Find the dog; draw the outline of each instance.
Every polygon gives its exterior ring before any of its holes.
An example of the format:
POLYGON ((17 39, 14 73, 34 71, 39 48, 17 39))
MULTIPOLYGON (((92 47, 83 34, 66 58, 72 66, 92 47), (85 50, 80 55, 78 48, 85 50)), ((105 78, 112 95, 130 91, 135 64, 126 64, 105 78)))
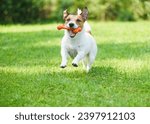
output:
POLYGON ((76 28, 81 27, 82 31, 75 34, 70 30, 65 30, 65 32, 61 42, 61 53, 62 61, 60 66, 61 68, 65 68, 67 65, 67 59, 69 55, 72 59, 73 58, 72 64, 74 67, 78 67, 78 64, 81 59, 84 67, 85 67, 87 73, 91 69, 91 65, 92 65, 96 57, 97 51, 97 46, 95 41, 92 35, 91 34, 91 30, 90 26, 87 21, 88 14, 88 10, 86 6, 83 10, 78 9, 76 15, 71 14, 66 10, 64 10, 63 14, 63 18, 65 21, 65 25, 70 28, 76 28))

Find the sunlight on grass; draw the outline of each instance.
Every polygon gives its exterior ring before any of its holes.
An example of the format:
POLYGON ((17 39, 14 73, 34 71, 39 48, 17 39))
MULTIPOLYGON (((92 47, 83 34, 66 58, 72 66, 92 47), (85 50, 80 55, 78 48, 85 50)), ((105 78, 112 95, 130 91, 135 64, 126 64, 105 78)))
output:
POLYGON ((63 69, 59 68, 59 66, 57 67, 53 67, 49 66, 50 67, 44 66, 28 66, 30 67, 26 66, 10 66, 0 67, 0 72, 9 73, 13 73, 28 74, 38 74, 51 73, 51 74, 59 72, 64 72, 68 73, 77 71, 81 71, 82 73, 82 71, 86 74, 85 70, 84 72, 82 67, 80 68, 75 68, 70 65, 70 67, 65 68, 67 69, 63 69))
POLYGON ((41 41, 38 43, 33 43, 32 46, 35 47, 41 47, 42 46, 46 47, 50 46, 48 47, 55 46, 59 46, 60 48, 60 38, 56 38, 55 41, 56 42, 53 42, 50 40, 46 42, 41 41))
POLYGON ((49 69, 49 67, 48 69, 45 65, 45 67, 40 66, 30 67, 24 66, 26 67, 19 67, 13 66, 15 67, 11 66, 13 67, 0 67, 0 71, 4 72, 5 73, 9 73, 7 72, 12 73, 17 73, 28 74, 32 74, 45 73, 50 70, 49 69))
POLYGON ((90 22, 91 26, 95 29, 92 30, 93 34, 96 38, 98 43, 106 43, 110 42, 121 43, 130 43, 139 42, 143 42, 147 41, 148 42, 150 41, 150 37, 149 32, 150 32, 150 28, 146 28, 150 26, 149 22, 145 22, 147 21, 143 22, 125 22, 100 22, 102 23, 94 22, 90 22), (98 30, 93 30, 96 29, 98 30))
POLYGON ((140 72, 138 73, 140 73, 142 69, 150 69, 150 66, 146 66, 148 65, 148 62, 146 61, 131 59, 110 59, 106 60, 102 60, 101 62, 98 63, 104 66, 110 66, 117 69, 119 71, 125 72, 128 73, 132 73, 132 74, 140 72))
POLYGON ((57 24, 40 24, 42 25, 38 24, 40 25, 14 25, 6 26, 0 25, 0 30, 1 28, 0 32, 3 33, 10 33, 10 32, 14 33, 12 32, 16 33, 19 32, 17 33, 22 32, 34 32, 32 31, 37 32, 46 30, 53 31, 51 30, 56 30, 57 24))
MULTIPOLYGON (((34 66, 10 66, 0 67, 0 71, 14 73, 32 74, 47 73, 49 73, 64 72, 68 73, 76 71, 81 71, 85 73, 86 73, 84 68, 83 68, 81 63, 79 63, 79 67, 78 68, 74 68, 71 64, 67 66, 70 66, 64 69, 59 68, 59 65, 55 67, 51 66, 47 67, 49 66, 36 66, 38 65, 34 66)), ((127 59, 129 60, 123 59, 106 59, 108 60, 103 60, 100 62, 96 62, 95 64, 96 66, 101 65, 105 67, 110 67, 114 68, 119 71, 126 72, 124 73, 129 73, 129 72, 133 74, 136 73, 140 72, 143 68, 147 67, 147 69, 150 69, 150 67, 146 61, 144 62, 141 60, 127 59)), ((71 61, 67 62, 70 63, 71 63, 71 61)))

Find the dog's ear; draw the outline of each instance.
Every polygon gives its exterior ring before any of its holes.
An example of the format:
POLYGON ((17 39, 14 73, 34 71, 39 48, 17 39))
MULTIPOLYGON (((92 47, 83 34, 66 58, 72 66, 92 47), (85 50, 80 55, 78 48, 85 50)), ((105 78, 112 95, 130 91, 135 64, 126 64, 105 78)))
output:
POLYGON ((77 15, 81 15, 82 12, 81 9, 78 8, 77 11, 77 15))
POLYGON ((87 20, 88 16, 88 10, 86 6, 82 11, 82 13, 80 14, 84 20, 85 22, 87 20))
POLYGON ((65 21, 66 18, 69 14, 67 10, 67 9, 63 11, 63 18, 65 21))

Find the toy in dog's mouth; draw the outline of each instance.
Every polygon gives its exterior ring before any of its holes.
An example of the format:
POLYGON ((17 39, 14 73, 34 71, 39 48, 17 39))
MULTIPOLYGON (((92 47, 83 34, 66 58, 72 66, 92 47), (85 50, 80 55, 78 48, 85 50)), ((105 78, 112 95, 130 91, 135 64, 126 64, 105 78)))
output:
POLYGON ((81 32, 82 28, 80 27, 76 28, 72 28, 68 27, 63 24, 62 24, 58 26, 57 27, 58 30, 64 29, 68 30, 68 32, 71 38, 74 38, 78 32, 81 32))
POLYGON ((68 30, 70 37, 73 38, 76 36, 76 32, 75 34, 72 30, 68 30))

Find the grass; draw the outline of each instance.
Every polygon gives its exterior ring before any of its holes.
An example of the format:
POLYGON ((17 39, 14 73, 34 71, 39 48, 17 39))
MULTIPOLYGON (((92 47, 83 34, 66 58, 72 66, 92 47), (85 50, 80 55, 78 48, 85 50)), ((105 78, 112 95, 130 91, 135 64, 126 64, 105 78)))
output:
POLYGON ((60 40, 63 35, 63 31, 57 31, 56 28, 57 24, 27 25, 0 25, 0 106, 150 106, 150 29, 150 22, 144 22, 90 22, 93 29, 93 34, 97 42, 98 48, 98 52, 96 60, 90 73, 86 74, 81 65, 77 68, 71 67, 71 59, 69 60, 68 67, 64 69, 59 68, 61 60, 60 53, 60 40))

